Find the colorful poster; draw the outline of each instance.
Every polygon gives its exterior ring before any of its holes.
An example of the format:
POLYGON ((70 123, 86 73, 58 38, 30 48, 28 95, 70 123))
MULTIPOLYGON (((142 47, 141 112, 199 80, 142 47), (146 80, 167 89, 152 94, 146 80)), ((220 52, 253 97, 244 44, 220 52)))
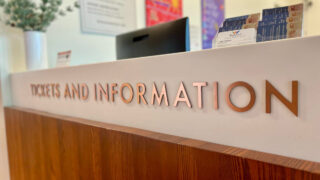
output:
POLYGON ((202 48, 205 49, 212 48, 212 42, 215 36, 219 29, 219 26, 223 23, 224 17, 224 0, 202 0, 202 5, 201 3, 202 11, 202 48))
POLYGON ((155 25, 163 22, 167 22, 173 20, 181 18, 183 14, 182 11, 182 0, 146 0, 146 25, 149 26, 155 25))

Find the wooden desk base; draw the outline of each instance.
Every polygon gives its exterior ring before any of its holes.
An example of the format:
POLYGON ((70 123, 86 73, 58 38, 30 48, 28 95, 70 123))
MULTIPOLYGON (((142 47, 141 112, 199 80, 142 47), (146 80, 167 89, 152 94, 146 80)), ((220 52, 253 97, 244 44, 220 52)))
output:
POLYGON ((5 108, 6 125, 11 176, 11 180, 71 180, 75 179, 94 180, 120 180, 124 179, 151 180, 161 179, 166 180, 177 179, 200 180, 211 179, 215 180, 282 179, 320 179, 320 163, 311 162, 238 148, 221 145, 148 131, 81 119, 61 116, 13 107, 5 108))

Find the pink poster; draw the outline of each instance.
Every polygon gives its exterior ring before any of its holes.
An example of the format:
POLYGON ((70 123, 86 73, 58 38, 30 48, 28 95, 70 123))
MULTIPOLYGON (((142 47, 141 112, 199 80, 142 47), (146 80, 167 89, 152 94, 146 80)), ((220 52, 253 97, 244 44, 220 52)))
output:
POLYGON ((166 22, 174 20, 181 18, 183 13, 182 8, 182 0, 146 0, 146 25, 149 26, 155 25, 164 22, 166 22))

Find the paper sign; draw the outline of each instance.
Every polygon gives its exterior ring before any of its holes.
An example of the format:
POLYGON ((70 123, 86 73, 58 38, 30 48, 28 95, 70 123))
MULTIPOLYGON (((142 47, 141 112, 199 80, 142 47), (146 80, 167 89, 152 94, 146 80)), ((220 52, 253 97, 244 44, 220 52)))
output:
POLYGON ((71 58, 71 51, 67 51, 63 52, 59 52, 58 55, 57 61, 56 63, 56 67, 64 67, 69 66, 71 58))
POLYGON ((241 45, 245 44, 256 43, 256 36, 257 32, 255 28, 251 28, 247 29, 244 29, 232 31, 220 32, 217 36, 215 40, 213 42, 213 47, 225 47, 235 45, 241 45))
POLYGON ((201 27, 192 25, 189 26, 190 30, 190 47, 191 51, 201 50, 201 27))
POLYGON ((134 30, 136 27, 136 1, 132 0, 109 0, 105 1, 97 0, 80 0, 80 4, 81 8, 80 7, 81 17, 81 25, 83 32, 96 33, 101 33, 111 35, 116 35, 128 31, 134 30))

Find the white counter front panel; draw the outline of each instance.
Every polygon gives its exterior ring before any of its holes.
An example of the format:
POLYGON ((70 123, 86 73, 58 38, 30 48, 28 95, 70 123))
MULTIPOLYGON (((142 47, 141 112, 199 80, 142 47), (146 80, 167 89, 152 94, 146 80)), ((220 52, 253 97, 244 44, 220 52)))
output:
MULTIPOLYGON (((12 87, 13 105, 58 114, 83 118, 133 127, 212 142, 309 160, 320 162, 320 37, 303 38, 263 43, 251 45, 194 52, 141 58, 97 64, 12 74, 12 87), (135 94, 131 103, 127 104, 122 101, 119 94, 115 94, 115 102, 95 101, 94 94, 94 83, 108 84, 117 83, 118 92, 122 83, 130 83, 136 93, 136 83, 144 83, 146 87, 145 97, 148 104, 138 104, 135 94), (246 112, 236 112, 229 107, 225 99, 225 93, 229 85, 237 81, 245 81, 253 87, 256 95, 256 100, 252 109, 246 112), (299 83, 299 113, 298 118, 276 98, 272 97, 272 114, 265 113, 266 104, 265 95, 266 79, 286 97, 291 101, 291 82, 296 79, 299 83), (45 84, 54 83, 60 84, 60 98, 32 96, 30 84, 45 84), (87 100, 64 98, 65 83, 86 83, 89 88, 89 96, 87 100), (166 82, 169 107, 164 103, 160 106, 156 103, 151 106, 152 85, 154 81, 160 94, 162 84, 166 82), (192 108, 187 107, 187 103, 180 102, 177 107, 173 106, 181 81, 184 83, 192 108), (191 84, 194 82, 207 82, 208 86, 203 88, 203 109, 198 108, 198 89, 191 84), (219 109, 214 109, 213 92, 213 82, 218 82, 219 109)), ((245 106, 249 100, 249 95, 247 90, 243 88, 235 88, 231 95, 232 101, 239 106, 245 106)), ((129 89, 125 89, 127 98, 129 89)))

